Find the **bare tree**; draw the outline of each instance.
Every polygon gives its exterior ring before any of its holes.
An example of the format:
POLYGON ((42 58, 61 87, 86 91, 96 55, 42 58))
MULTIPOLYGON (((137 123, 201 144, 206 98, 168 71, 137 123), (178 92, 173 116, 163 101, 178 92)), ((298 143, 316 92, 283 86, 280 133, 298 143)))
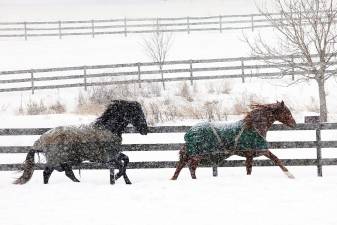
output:
POLYGON ((337 54, 337 46, 336 48, 337 34, 336 26, 337 20, 337 3, 333 0, 273 0, 274 7, 273 11, 279 12, 279 17, 274 13, 267 9, 269 7, 258 7, 260 12, 273 27, 278 44, 272 44, 270 38, 266 38, 266 32, 258 34, 254 41, 250 40, 245 36, 245 40, 248 44, 253 55, 262 57, 265 62, 277 66, 282 72, 289 73, 290 71, 297 72, 296 74, 302 74, 292 83, 314 80, 317 82, 319 95, 320 107, 320 120, 326 123, 328 114, 327 109, 325 86, 326 81, 335 74, 335 70, 331 69, 337 54), (270 58, 278 58, 276 61, 270 58))
POLYGON ((143 39, 143 47, 145 52, 150 59, 157 63, 160 71, 163 85, 164 90, 165 88, 164 78, 163 74, 162 69, 163 71, 163 66, 167 58, 170 48, 172 44, 172 33, 159 31, 152 34, 149 38, 143 39))

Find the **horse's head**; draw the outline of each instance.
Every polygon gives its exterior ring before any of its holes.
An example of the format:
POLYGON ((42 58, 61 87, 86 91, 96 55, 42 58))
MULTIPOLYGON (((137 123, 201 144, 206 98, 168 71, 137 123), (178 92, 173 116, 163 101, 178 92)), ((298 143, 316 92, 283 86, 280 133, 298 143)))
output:
POLYGON ((295 127, 296 123, 292 116, 290 111, 287 106, 286 107, 283 101, 271 104, 251 104, 252 111, 247 113, 246 117, 244 119, 247 127, 252 127, 256 129, 264 138, 268 130, 272 124, 276 121, 278 121, 290 127, 295 127))
POLYGON ((121 135, 124 131, 128 124, 132 124, 136 129, 139 132, 143 135, 147 135, 148 129, 146 119, 140 104, 137 102, 133 101, 117 100, 113 100, 108 106, 103 114, 96 120, 96 124, 104 127, 114 133, 121 135))
POLYGON ((127 108, 127 112, 126 117, 129 123, 131 123, 136 129, 140 134, 145 135, 148 133, 148 128, 145 116, 141 106, 140 103, 136 102, 129 102, 129 107, 127 108))
POLYGON ((296 125, 296 123, 289 109, 284 103, 283 100, 282 102, 278 102, 273 106, 275 107, 274 114, 276 120, 290 127, 294 128, 296 125))

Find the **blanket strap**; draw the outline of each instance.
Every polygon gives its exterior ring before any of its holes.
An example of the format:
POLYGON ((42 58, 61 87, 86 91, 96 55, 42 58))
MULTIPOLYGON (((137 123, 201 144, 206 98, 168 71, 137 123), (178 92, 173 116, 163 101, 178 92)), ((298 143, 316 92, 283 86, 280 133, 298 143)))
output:
POLYGON ((219 144, 220 144, 221 148, 223 148, 223 151, 217 152, 219 151, 215 152, 213 153, 225 153, 227 154, 233 152, 232 150, 229 150, 225 148, 225 146, 218 133, 212 124, 211 122, 210 125, 210 126, 213 133, 217 139, 219 144))
POLYGON ((246 127, 247 126, 243 125, 240 131, 236 137, 235 138, 234 146, 234 150, 236 150, 238 142, 240 138, 246 127))
MULTIPOLYGON (((234 149, 232 150, 224 149, 224 152, 227 153, 232 153, 236 150, 237 146, 237 145, 242 134, 246 128, 246 127, 247 126, 243 125, 237 136, 235 138, 234 149)), ((212 131, 222 148, 225 148, 225 146, 218 133, 215 129, 213 125, 210 122, 210 126, 212 131)))
POLYGON ((223 148, 224 146, 224 144, 221 139, 219 135, 212 124, 210 122, 210 126, 211 128, 213 133, 217 139, 219 143, 223 148))

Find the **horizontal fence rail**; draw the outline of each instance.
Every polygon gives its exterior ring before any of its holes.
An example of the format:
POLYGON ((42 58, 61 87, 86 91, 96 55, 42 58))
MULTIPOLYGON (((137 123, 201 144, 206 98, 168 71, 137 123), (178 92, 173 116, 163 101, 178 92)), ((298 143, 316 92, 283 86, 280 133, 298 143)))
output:
MULTIPOLYGON (((296 131, 311 130, 316 131, 316 141, 295 141, 269 142, 269 149, 290 149, 294 148, 298 149, 309 148, 313 148, 317 150, 317 159, 282 159, 284 164, 290 166, 317 166, 319 176, 322 176, 322 165, 337 165, 337 158, 321 158, 321 148, 337 148, 337 140, 329 141, 321 141, 321 130, 337 130, 337 123, 321 123, 315 124, 305 123, 303 124, 299 124, 293 129, 281 124, 274 124, 270 129, 270 131, 296 131)), ((183 143, 170 143, 166 144, 122 144, 122 151, 175 151, 180 149, 183 143)), ((8 129, 0 129, 0 136, 35 135, 40 135, 52 128, 26 128, 22 129, 16 128, 10 128, 8 129)), ((154 168, 174 168, 176 163, 173 161, 143 161, 139 162, 131 162, 129 168, 137 169, 154 168)), ((149 133, 185 133, 191 126, 162 126, 160 127, 149 127, 149 133)), ((27 153, 32 146, 0 146, 0 153, 27 153)), ((237 167, 246 165, 244 160, 225 160, 216 166, 223 167, 237 167)), ((83 163, 79 168, 86 169, 107 169, 106 165, 95 163, 83 163)), ((21 168, 21 164, 14 163, 16 164, 0 164, 0 171, 4 171, 17 170, 21 168)), ((270 160, 255 160, 253 165, 258 166, 275 166, 270 160)), ((126 133, 135 133, 134 128, 129 127, 126 131, 126 133)), ((206 167, 215 166, 208 163, 210 162, 205 162, 200 165, 206 167)), ((36 164, 36 169, 43 169, 43 164, 36 164)))
MULTIPOLYGON (((15 22, 0 22, 0 38, 17 37, 22 37, 26 40, 30 37, 41 37, 52 36, 60 38, 67 36, 75 36, 84 35, 94 37, 98 35, 118 34, 126 36, 133 33, 177 32, 185 32, 189 34, 192 32, 201 31, 216 31, 221 32, 226 30, 249 29, 254 30, 255 28, 270 27, 265 18, 259 14, 250 14, 246 15, 225 15, 201 17, 186 17, 164 18, 133 18, 111 19, 104 20, 94 19, 90 20, 54 21, 37 21, 15 22)), ((276 13, 274 18, 279 20, 282 18, 276 13)))
MULTIPOLYGON (((286 76, 290 77, 294 80, 296 76, 302 76, 313 73, 310 71, 300 71, 296 69, 290 69, 286 62, 291 60, 294 62, 295 67, 303 66, 300 60, 301 56, 289 56, 263 58, 255 57, 224 58, 216 59, 206 59, 184 60, 168 61, 161 63, 150 62, 117 64, 82 66, 51 68, 21 70, 5 71, 0 71, 0 92, 29 91, 33 93, 37 90, 82 87, 87 91, 87 87, 107 85, 136 84, 140 87, 144 83, 148 83, 159 82, 163 84, 166 82, 189 81, 192 85, 194 81, 202 80, 223 79, 241 79, 243 83, 247 78, 260 78, 271 79, 280 78, 286 76), (282 60, 286 61, 282 63, 275 63, 282 60)), ((337 59, 333 58, 328 66, 327 73, 337 74, 337 59)))
MULTIPOLYGON (((66 36, 79 36, 84 35, 94 37, 98 35, 124 35, 125 37, 129 34, 169 32, 184 32, 188 33, 200 31, 211 31, 222 32, 228 30, 239 30, 248 29, 254 32, 254 29, 272 27, 269 21, 261 14, 247 14, 245 15, 225 15, 198 17, 188 17, 162 18, 132 18, 110 19, 75 20, 61 21, 34 21, 12 22, 0 22, 0 38, 9 38, 18 37, 26 40, 30 37, 57 37, 61 39, 66 36)), ((274 13, 270 15, 275 21, 284 22, 286 21, 279 13, 274 13)))

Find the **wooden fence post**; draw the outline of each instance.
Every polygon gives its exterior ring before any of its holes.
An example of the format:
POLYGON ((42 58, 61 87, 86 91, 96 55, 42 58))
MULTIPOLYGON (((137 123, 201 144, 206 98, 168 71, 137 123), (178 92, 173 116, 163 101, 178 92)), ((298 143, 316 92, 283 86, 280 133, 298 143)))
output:
POLYGON ((316 134, 316 140, 317 156, 317 175, 320 177, 322 177, 322 162, 321 145, 321 124, 320 121, 317 125, 316 134))
POLYGON ((320 117, 318 116, 306 116, 305 119, 305 123, 310 123, 318 125, 316 127, 316 146, 317 164, 317 175, 320 177, 322 177, 322 163, 321 146, 321 126, 320 117))
POLYGON ((158 36, 159 34, 159 18, 157 18, 156 21, 156 30, 158 36))
POLYGON ((219 19, 219 28, 221 34, 222 32, 222 17, 220 14, 219 19))
POLYGON ((34 94, 34 88, 35 90, 34 85, 34 74, 32 69, 30 73, 31 75, 31 84, 32 94, 34 94))
POLYGON ((213 164, 212 167, 212 172, 214 177, 217 177, 218 175, 218 168, 216 164, 213 164))
POLYGON ((189 35, 190 33, 190 28, 189 17, 187 17, 187 31, 189 35))
POLYGON ((138 69, 138 85, 140 89, 141 87, 141 75, 140 64, 138 61, 137 65, 138 69))
POLYGON ((58 21, 59 35, 59 39, 62 39, 62 34, 61 21, 58 21))
POLYGON ((27 22, 24 22, 24 35, 26 41, 27 39, 27 22))
POLYGON ((127 20, 125 16, 124 21, 124 36, 127 37, 127 20))
POLYGON ((245 77, 244 79, 245 74, 244 69, 244 61, 245 60, 241 59, 241 67, 242 79, 242 83, 245 83, 245 77))
POLYGON ((190 80, 192 86, 193 84, 193 71, 192 60, 190 60, 190 80))
POLYGON ((87 69, 85 65, 83 69, 84 83, 84 88, 86 92, 87 90, 87 69))
POLYGON ((92 18, 91 22, 92 34, 93 39, 95 36, 95 30, 94 21, 92 18))

